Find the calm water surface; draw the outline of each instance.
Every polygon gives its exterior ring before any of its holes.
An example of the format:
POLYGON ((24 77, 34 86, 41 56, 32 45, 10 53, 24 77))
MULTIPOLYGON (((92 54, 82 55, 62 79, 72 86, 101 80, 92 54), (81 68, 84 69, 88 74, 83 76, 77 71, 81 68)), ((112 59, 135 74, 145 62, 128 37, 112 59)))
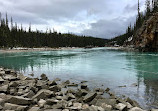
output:
POLYGON ((31 52, 9 53, 0 53, 0 66, 2 66, 20 71, 26 75, 32 73, 34 73, 36 77, 40 77, 40 74, 45 73, 51 79, 58 77, 64 80, 70 79, 70 80, 78 82, 82 80, 88 80, 88 83, 91 88, 100 87, 104 88, 108 87, 112 89, 118 96, 123 94, 132 98, 139 102, 142 107, 146 108, 157 107, 158 105, 158 53, 146 53, 130 52, 126 52, 114 50, 110 50, 107 48, 96 48, 92 49, 77 49, 65 50, 51 51, 31 52), (136 83, 139 85, 136 87, 131 84, 136 83), (117 86, 123 86, 126 85, 126 87, 121 88, 117 86))

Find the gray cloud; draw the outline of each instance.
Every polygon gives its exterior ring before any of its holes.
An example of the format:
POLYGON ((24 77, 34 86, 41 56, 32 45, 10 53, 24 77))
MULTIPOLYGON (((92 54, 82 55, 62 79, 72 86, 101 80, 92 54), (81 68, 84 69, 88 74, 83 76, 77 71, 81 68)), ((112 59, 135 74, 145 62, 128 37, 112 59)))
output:
MULTIPOLYGON (((63 33, 67 32, 78 33, 92 36, 103 37, 107 38, 111 37, 124 33, 126 29, 130 22, 132 22, 136 19, 133 16, 137 13, 136 8, 137 10, 137 1, 129 0, 118 0, 120 1, 112 0, 59 0, 26 0, 0 0, 0 9, 3 14, 3 15, 7 12, 10 18, 12 16, 14 20, 15 21, 19 23, 26 24, 28 25, 30 22, 35 26, 38 28, 52 27, 63 33)), ((141 0, 142 5, 144 0, 141 0)))
POLYGON ((120 17, 110 20, 100 20, 95 23, 92 23, 90 24, 91 28, 83 31, 81 33, 86 35, 90 35, 88 36, 92 35, 96 37, 109 38, 115 37, 124 33, 125 33, 126 30, 128 25, 130 25, 130 22, 132 25, 135 21, 136 16, 131 16, 133 17, 126 18, 120 17))

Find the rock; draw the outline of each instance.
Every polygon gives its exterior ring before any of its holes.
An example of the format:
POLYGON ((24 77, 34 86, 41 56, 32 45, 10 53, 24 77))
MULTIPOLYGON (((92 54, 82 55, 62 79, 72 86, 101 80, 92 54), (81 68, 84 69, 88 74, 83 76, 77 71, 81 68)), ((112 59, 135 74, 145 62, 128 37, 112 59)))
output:
POLYGON ((58 84, 54 81, 48 81, 48 85, 51 86, 56 85, 58 84))
POLYGON ((89 92, 84 89, 78 89, 77 93, 76 91, 76 96, 80 97, 84 96, 88 94, 88 93, 89 92))
POLYGON ((61 81, 61 79, 59 78, 57 78, 53 81, 61 81))
POLYGON ((81 83, 85 83, 89 81, 81 81, 81 83))
POLYGON ((104 91, 109 92, 110 90, 110 88, 108 88, 104 91))
POLYGON ((69 93, 67 95, 68 100, 75 99, 76 98, 73 94, 69 93))
POLYGON ((5 72, 5 74, 10 74, 11 72, 11 70, 10 69, 6 69, 5 72))
POLYGON ((12 95, 16 95, 17 89, 13 87, 9 89, 9 93, 12 95))
POLYGON ((74 89, 68 88, 69 89, 65 92, 68 93, 76 94, 76 91, 74 89))
POLYGON ((137 83, 133 83, 132 86, 137 87, 139 85, 137 83))
POLYGON ((58 103, 59 101, 60 100, 52 99, 47 99, 46 102, 47 105, 53 105, 58 103))
POLYGON ((121 88, 126 87, 126 85, 125 85, 121 86, 117 86, 121 88))
POLYGON ((1 98, 0 99, 0 105, 3 106, 5 102, 5 100, 1 98))
POLYGON ((116 99, 109 99, 103 98, 105 99, 98 99, 96 103, 96 106, 100 106, 104 103, 108 105, 115 106, 116 102, 116 99))
POLYGON ((48 80, 48 76, 47 78, 46 74, 42 74, 41 76, 41 80, 48 80))
POLYGON ((127 106, 125 104, 119 103, 120 104, 116 104, 115 108, 116 108, 120 111, 127 111, 127 106))
POLYGON ((84 97, 83 101, 87 103, 88 102, 92 101, 97 95, 97 93, 91 92, 90 92, 84 97))
POLYGON ((72 83, 67 85, 69 87, 78 87, 78 84, 72 83))
POLYGON ((70 81, 68 80, 63 83, 67 84, 70 84, 70 81))
POLYGON ((57 85, 49 87, 49 90, 54 91, 56 92, 61 91, 61 87, 60 87, 57 85))
POLYGON ((29 92, 21 96, 24 96, 22 97, 32 98, 35 94, 31 89, 29 92))
POLYGON ((102 107, 98 107, 98 111, 105 111, 102 107))
POLYGON ((82 104, 80 103, 73 103, 73 107, 75 107, 77 109, 82 109, 82 104))
POLYGON ((0 93, 7 93, 8 89, 8 85, 4 85, 0 87, 0 93))
POLYGON ((17 87, 19 84, 19 82, 17 82, 13 81, 15 82, 10 82, 9 85, 9 87, 17 87))
POLYGON ((136 107, 140 107, 138 103, 137 102, 133 100, 128 97, 128 98, 125 100, 133 106, 136 107))
POLYGON ((54 95, 54 93, 52 91, 44 89, 40 90, 39 92, 36 92, 38 93, 31 98, 34 99, 38 99, 36 100, 44 99, 48 98, 54 95))
POLYGON ((5 103, 4 105, 4 109, 7 110, 21 111, 27 111, 28 110, 28 106, 23 106, 9 103, 5 103))
POLYGON ((26 98, 19 96, 12 96, 11 98, 6 101, 13 104, 24 105, 28 105, 32 104, 32 100, 28 98, 26 98))
POLYGON ((131 108, 129 111, 145 111, 141 109, 142 108, 136 107, 131 108))
POLYGON ((151 109, 151 111, 158 111, 158 109, 151 109))
POLYGON ((98 111, 98 107, 93 105, 89 107, 88 110, 89 111, 98 111))
POLYGON ((0 79, 0 83, 3 83, 5 81, 1 76, 0 79))
POLYGON ((81 85, 81 89, 86 89, 87 87, 87 85, 83 84, 81 85))
POLYGON ((33 107, 28 110, 29 111, 43 111, 39 109, 41 108, 40 107, 33 107))
POLYGON ((65 110, 61 110, 64 111, 70 111, 67 109, 63 109, 65 110))
POLYGON ((63 111, 60 109, 45 109, 47 110, 43 110, 46 111, 63 111))
POLYGON ((82 109, 88 109, 89 107, 89 105, 87 104, 83 104, 82 107, 82 109))
POLYGON ((112 106, 110 105, 108 105, 104 103, 103 102, 101 106, 104 110, 105 108, 105 111, 111 111, 112 110, 112 106))
POLYGON ((34 76, 33 72, 32 74, 27 74, 33 77, 34 76))
POLYGON ((5 75, 3 78, 6 80, 12 81, 19 80, 16 76, 12 75, 5 75))
POLYGON ((45 100, 41 99, 38 101, 38 106, 42 108, 43 108, 46 102, 45 100))

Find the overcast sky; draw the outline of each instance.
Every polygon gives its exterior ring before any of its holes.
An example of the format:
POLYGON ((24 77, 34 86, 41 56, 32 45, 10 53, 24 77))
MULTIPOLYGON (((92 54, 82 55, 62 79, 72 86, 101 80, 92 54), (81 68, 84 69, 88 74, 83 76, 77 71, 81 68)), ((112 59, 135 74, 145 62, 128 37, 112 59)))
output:
MULTIPOLYGON (((126 29, 129 24, 134 22, 137 12, 137 0, 0 0, 0 10, 4 16, 7 11, 9 17, 12 16, 14 21, 15 23, 16 21, 19 25, 22 23, 24 27, 28 28, 30 22, 32 25, 32 29, 36 31, 36 28, 40 30, 44 30, 44 31, 48 28, 54 29, 58 32, 65 33, 69 32, 77 34, 88 35, 96 37, 106 38, 110 38, 120 34, 124 33, 126 29)), ((144 9, 144 4, 145 0, 140 0, 141 11, 142 10, 144 9)))

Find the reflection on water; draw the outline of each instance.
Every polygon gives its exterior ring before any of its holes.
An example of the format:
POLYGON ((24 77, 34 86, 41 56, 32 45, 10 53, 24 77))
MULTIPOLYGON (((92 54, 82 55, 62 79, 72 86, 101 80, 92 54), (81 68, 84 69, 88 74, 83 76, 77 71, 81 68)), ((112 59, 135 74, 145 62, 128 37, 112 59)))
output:
POLYGON ((77 81, 84 80, 88 80, 88 83, 91 88, 96 87, 101 87, 103 88, 110 87, 118 96, 122 94, 128 96, 129 96, 139 102, 142 107, 156 107, 158 104, 157 100, 158 100, 157 94, 158 92, 158 85, 157 87, 158 79, 158 54, 154 53, 147 53, 125 52, 113 50, 109 50, 106 48, 96 48, 92 49, 76 49, 68 50, 48 51, 34 52, 12 53, 0 53, 0 65, 8 68, 12 68, 21 72, 25 74, 34 73, 37 78, 40 74, 44 73, 48 75, 49 79, 53 79, 57 77, 61 78, 64 80, 69 79, 77 81), (139 85, 137 87, 133 86, 132 83, 136 83, 139 85), (126 85, 127 87, 121 88, 117 86, 123 86, 126 85))

